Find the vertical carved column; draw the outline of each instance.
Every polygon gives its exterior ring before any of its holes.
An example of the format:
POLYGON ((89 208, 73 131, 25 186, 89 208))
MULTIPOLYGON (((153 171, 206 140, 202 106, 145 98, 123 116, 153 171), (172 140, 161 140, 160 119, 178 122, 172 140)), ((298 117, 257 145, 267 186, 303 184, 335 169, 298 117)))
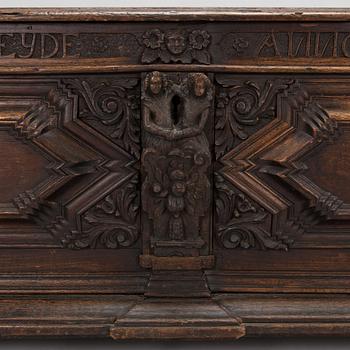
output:
POLYGON ((143 267, 173 270, 177 269, 196 270, 212 266, 213 260, 211 253, 211 216, 212 198, 211 189, 212 185, 211 172, 211 124, 213 118, 209 118, 213 100, 213 86, 207 75, 200 73, 169 73, 151 72, 144 76, 142 96, 142 179, 142 207, 143 211, 142 226, 144 251, 140 261, 143 267))

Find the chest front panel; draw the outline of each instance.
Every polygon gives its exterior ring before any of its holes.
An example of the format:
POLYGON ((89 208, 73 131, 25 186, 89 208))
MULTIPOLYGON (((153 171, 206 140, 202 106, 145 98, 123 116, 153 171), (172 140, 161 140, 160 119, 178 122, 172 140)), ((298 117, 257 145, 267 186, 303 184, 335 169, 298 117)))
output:
MULTIPOLYGON (((349 293, 350 193, 348 189, 350 131, 350 26, 348 22, 306 21, 161 21, 123 21, 117 22, 30 22, 0 23, 0 293, 23 294, 106 295, 131 296, 131 303, 146 296, 151 304, 160 297, 209 301, 236 293, 349 293)), ((155 334, 135 333, 130 338, 155 338, 155 334)), ((138 318, 137 310, 124 323, 142 322, 138 318)), ((117 326, 112 332, 113 338, 125 337, 117 326)), ((230 324, 231 337, 237 336, 230 324)), ((180 338, 190 337, 186 331, 180 338)))

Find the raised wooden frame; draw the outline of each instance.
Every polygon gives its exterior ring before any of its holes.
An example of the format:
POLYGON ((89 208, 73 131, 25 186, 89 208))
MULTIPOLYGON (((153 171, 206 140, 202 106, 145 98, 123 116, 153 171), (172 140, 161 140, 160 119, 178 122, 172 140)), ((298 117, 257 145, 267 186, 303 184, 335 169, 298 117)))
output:
POLYGON ((0 9, 0 143, 18 144, 19 162, 29 161, 41 168, 29 170, 25 185, 30 187, 20 191, 8 174, 17 175, 18 169, 10 156, 1 180, 6 199, 0 205, 0 337, 109 337, 119 340, 228 340, 247 336, 350 335, 350 203, 345 189, 349 167, 346 156, 350 116, 350 9, 344 9, 93 9, 18 9, 0 9), (190 112, 200 109, 201 127, 180 128, 179 140, 193 137, 192 170, 201 174, 190 184, 197 188, 191 206, 166 194, 157 198, 161 186, 170 187, 159 179, 173 166, 177 180, 187 177, 167 161, 179 154, 180 144, 174 135, 157 125, 147 134, 145 116, 165 108, 170 95, 180 95, 190 112), (174 201, 172 212, 168 204, 169 238, 156 237, 153 225, 165 226, 155 220, 167 210, 156 205, 165 200, 174 201), (187 208, 200 228, 192 240, 185 239, 184 210, 181 206, 187 208), (166 46, 164 39, 180 27, 184 47, 166 46), (161 98, 146 84, 154 78, 164 79, 167 91, 161 98), (341 154, 344 171, 328 169, 336 154, 341 154), (177 153, 166 145, 161 137, 172 137, 177 153), (150 154, 165 162, 159 170, 150 154), (204 167, 197 153, 210 159, 204 167), (191 93, 191 84, 198 84, 200 90, 191 93), (161 152, 154 146, 160 137, 161 152), (124 111, 115 113, 118 103, 124 111), (144 204, 140 210, 139 192, 144 204))

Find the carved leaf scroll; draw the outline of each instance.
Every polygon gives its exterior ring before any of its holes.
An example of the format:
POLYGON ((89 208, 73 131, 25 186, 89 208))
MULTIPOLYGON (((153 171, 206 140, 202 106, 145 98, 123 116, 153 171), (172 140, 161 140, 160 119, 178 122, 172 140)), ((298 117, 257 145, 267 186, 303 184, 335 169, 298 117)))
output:
POLYGON ((119 78, 110 80, 96 80, 66 79, 65 83, 82 97, 86 104, 86 108, 80 111, 80 118, 87 121, 94 120, 100 123, 99 131, 111 138, 116 143, 138 159, 140 155, 140 118, 139 101, 138 80, 133 78, 119 78))
POLYGON ((280 249, 287 250, 290 242, 287 237, 281 237, 273 236, 270 231, 269 218, 270 215, 262 208, 258 205, 254 203, 244 194, 236 189, 219 174, 215 174, 215 203, 217 238, 222 246, 229 249, 236 248, 258 248, 263 250, 268 249, 280 249))
POLYGON ((259 128, 265 125, 270 120, 276 116, 276 93, 285 89, 288 85, 288 81, 278 81, 277 84, 267 80, 262 87, 256 82, 252 81, 239 82, 220 80, 220 84, 224 87, 218 90, 216 101, 215 141, 215 149, 217 160, 234 147, 241 141, 245 140, 259 128))
POLYGON ((138 177, 136 174, 128 183, 110 193, 82 215, 82 230, 73 232, 66 236, 64 240, 65 245, 71 248, 93 248, 102 247, 109 248, 130 247, 136 242, 139 236, 139 212, 140 202, 138 186, 138 177))

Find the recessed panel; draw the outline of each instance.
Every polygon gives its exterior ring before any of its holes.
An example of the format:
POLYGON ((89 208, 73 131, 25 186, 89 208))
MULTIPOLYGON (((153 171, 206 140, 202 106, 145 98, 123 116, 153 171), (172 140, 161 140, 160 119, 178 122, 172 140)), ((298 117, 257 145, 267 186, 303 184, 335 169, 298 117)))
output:
POLYGON ((0 172, 0 203, 7 203, 12 201, 15 197, 23 192, 31 190, 38 185, 49 176, 49 172, 47 168, 49 161, 41 154, 39 150, 35 150, 34 147, 24 143, 15 137, 10 130, 2 129, 0 132, 0 159, 1 163, 0 172))
POLYGON ((308 167, 306 174, 313 182, 323 189, 333 194, 346 203, 350 203, 350 189, 349 182, 350 160, 350 129, 347 127, 341 127, 341 132, 337 140, 332 143, 326 144, 319 148, 312 156, 307 159, 306 164, 308 167))

